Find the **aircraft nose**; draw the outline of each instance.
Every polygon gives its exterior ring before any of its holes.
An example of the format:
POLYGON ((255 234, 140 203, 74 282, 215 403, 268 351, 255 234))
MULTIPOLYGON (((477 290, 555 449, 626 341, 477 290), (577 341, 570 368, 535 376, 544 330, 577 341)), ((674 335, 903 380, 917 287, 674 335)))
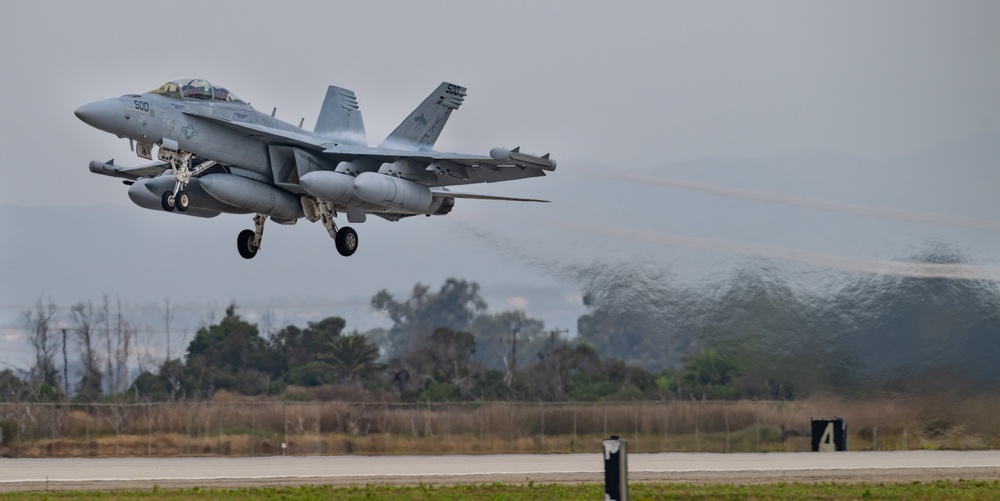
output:
POLYGON ((123 119, 124 113, 124 109, 118 99, 108 99, 87 104, 77 109, 74 113, 79 119, 91 126, 107 132, 117 133, 123 119))

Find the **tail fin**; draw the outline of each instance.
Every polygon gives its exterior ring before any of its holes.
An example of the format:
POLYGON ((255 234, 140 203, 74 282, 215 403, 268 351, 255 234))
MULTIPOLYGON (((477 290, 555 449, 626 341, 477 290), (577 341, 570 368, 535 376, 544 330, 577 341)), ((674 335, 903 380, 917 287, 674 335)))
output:
POLYGON ((457 109, 463 102, 467 89, 463 87, 444 82, 423 101, 385 140, 380 147, 385 148, 415 151, 425 149, 431 149, 439 136, 452 110, 457 109))
POLYGON ((354 92, 346 89, 334 86, 329 87, 313 132, 342 144, 368 146, 361 113, 359 109, 358 102, 354 92))

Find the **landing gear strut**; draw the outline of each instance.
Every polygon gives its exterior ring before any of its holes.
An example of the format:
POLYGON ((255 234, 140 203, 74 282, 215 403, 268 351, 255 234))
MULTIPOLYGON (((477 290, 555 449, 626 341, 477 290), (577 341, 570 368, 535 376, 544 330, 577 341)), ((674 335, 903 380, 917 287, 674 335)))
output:
POLYGON ((182 212, 187 210, 189 202, 187 195, 183 194, 183 190, 190 181, 192 174, 190 169, 191 153, 168 149, 161 146, 158 152, 158 158, 163 161, 169 162, 175 183, 172 191, 164 192, 162 196, 162 206, 165 211, 170 211, 177 210, 182 212))
POLYGON ((237 248, 240 255, 246 259, 252 259, 256 254, 260 247, 264 225, 267 219, 267 215, 258 213, 253 219, 255 226, 254 230, 247 229, 242 231, 238 236, 237 241, 237 248))
POLYGON ((336 215, 336 211, 332 203, 327 201, 320 201, 316 204, 319 211, 319 215, 321 220, 329 235, 334 238, 337 250, 341 255, 346 257, 352 255, 356 252, 358 245, 358 236, 355 230, 346 226, 338 229, 334 219, 336 215))

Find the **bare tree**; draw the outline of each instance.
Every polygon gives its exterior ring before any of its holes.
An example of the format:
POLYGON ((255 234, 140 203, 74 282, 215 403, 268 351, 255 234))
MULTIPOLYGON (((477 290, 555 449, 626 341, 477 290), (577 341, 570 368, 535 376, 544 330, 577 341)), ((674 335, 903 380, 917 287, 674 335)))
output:
POLYGON ((106 317, 101 309, 95 310, 93 302, 89 301, 85 304, 81 302, 71 307, 70 313, 74 326, 74 331, 80 351, 81 361, 83 365, 83 372, 76 389, 78 396, 82 396, 87 399, 93 399, 102 394, 102 374, 100 368, 101 362, 95 352, 96 332, 100 325, 106 321, 106 317))
POLYGON ((189 333, 187 329, 183 330, 178 340, 173 339, 173 334, 171 326, 175 314, 176 306, 172 305, 169 298, 164 298, 164 320, 166 337, 165 348, 165 362, 172 361, 175 357, 175 353, 182 353, 189 333))
POLYGON ((215 300, 210 300, 207 304, 209 311, 205 313, 203 318, 201 322, 200 328, 207 328, 210 326, 215 324, 216 310, 218 306, 218 302, 215 300))
POLYGON ((269 307, 261 317, 258 323, 258 328, 259 326, 261 336, 270 341, 274 336, 276 331, 275 326, 276 320, 275 315, 269 307))
POLYGON ((117 308, 116 313, 115 331, 117 348, 116 357, 116 368, 117 374, 116 378, 119 385, 119 391, 125 391, 129 383, 128 362, 131 351, 132 345, 137 333, 136 329, 124 317, 122 310, 122 306, 120 297, 116 297, 117 308))
POLYGON ((144 333, 137 332, 135 339, 136 345, 135 358, 139 373, 150 372, 151 369, 156 367, 159 362, 158 358, 154 353, 153 341, 154 334, 151 328, 147 328, 144 333))
POLYGON ((128 382, 128 369, 127 365, 134 339, 137 331, 125 317, 122 308, 120 296, 116 298, 116 309, 112 317, 108 296, 104 295, 101 307, 101 312, 108 320, 104 322, 99 332, 99 336, 104 345, 105 353, 105 374, 107 378, 108 394, 120 393, 126 389, 128 382))
POLYGON ((107 295, 104 295, 102 308, 103 313, 109 320, 104 323, 104 327, 101 331, 101 336, 104 343, 106 359, 105 360, 109 394, 119 393, 127 389, 128 379, 128 369, 127 365, 136 331, 129 321, 124 317, 120 297, 116 297, 116 309, 113 318, 110 314, 110 307, 107 295))
POLYGON ((105 319, 99 331, 99 337, 103 342, 105 350, 105 373, 107 392, 110 395, 114 393, 116 386, 114 370, 114 352, 113 339, 111 331, 110 308, 108 295, 104 294, 102 298, 102 302, 100 309, 101 314, 105 319))
POLYGON ((52 302, 51 297, 46 304, 40 296, 34 308, 21 311, 35 355, 35 363, 30 372, 30 379, 36 383, 43 383, 58 388, 58 372, 55 366, 54 358, 58 346, 51 335, 51 323, 58 311, 58 307, 52 302))

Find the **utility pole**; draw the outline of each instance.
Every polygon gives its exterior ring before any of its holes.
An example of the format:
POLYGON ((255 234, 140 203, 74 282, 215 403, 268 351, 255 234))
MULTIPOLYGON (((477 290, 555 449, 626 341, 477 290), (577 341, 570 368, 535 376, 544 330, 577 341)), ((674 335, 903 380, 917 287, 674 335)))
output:
POLYGON ((68 399, 69 398, 68 375, 68 367, 67 344, 67 329, 62 327, 61 331, 62 335, 62 349, 63 359, 64 393, 64 397, 68 399))
POLYGON ((510 389, 512 385, 513 378, 517 368, 516 361, 517 336, 518 330, 516 329, 512 331, 511 344, 511 350, 512 356, 510 364, 507 364, 506 354, 504 357, 504 361, 507 371, 504 377, 504 384, 510 389))
POLYGON ((565 328, 563 329, 552 329, 549 333, 549 337, 548 342, 547 351, 550 351, 555 348, 556 344, 557 337, 561 334, 569 334, 569 329, 565 328))
POLYGON ((512 373, 516 373, 517 367, 516 359, 517 349, 517 341, 518 329, 513 330, 512 347, 512 370, 511 368, 512 373))

